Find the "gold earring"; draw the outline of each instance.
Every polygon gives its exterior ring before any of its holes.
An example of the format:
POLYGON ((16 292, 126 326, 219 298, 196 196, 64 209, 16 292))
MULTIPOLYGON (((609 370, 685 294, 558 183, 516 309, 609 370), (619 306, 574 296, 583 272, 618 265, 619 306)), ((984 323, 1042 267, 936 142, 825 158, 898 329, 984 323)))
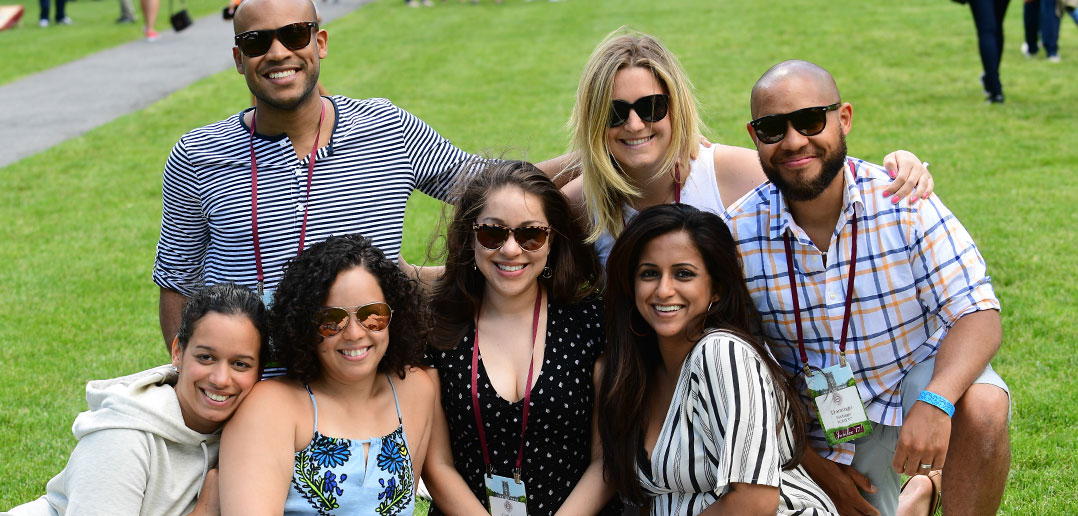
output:
MULTIPOLYGON (((644 337, 648 335, 647 331, 642 333, 637 331, 633 326, 633 319, 637 317, 642 318, 642 315, 637 315, 640 313, 634 309, 630 315, 629 322, 629 327, 631 332, 638 337, 644 337)), ((650 329, 650 326, 647 327, 650 329)))

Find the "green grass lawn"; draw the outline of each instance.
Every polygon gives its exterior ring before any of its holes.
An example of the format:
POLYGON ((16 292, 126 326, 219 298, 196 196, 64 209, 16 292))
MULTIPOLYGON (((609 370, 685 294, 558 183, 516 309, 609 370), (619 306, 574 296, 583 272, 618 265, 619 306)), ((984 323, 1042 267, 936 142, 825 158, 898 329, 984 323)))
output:
MULTIPOLYGON (((976 237, 1003 305, 1004 345, 994 364, 1013 390, 1013 464, 1001 514, 1077 514, 1078 418, 1070 405, 1078 388, 1076 359, 1078 247, 1073 231, 1078 225, 1078 143, 1074 111, 1078 108, 1078 33, 1069 19, 1062 20, 1061 65, 1020 56, 1021 2, 1011 2, 1002 72, 1007 104, 992 107, 982 104, 974 27, 967 7, 937 0, 862 3, 803 0, 768 5, 747 0, 713 1, 595 0, 467 5, 451 0, 430 9, 406 9, 396 0, 382 0, 330 24, 329 57, 323 63, 322 83, 332 92, 357 97, 385 96, 422 118, 462 148, 540 160, 563 152, 568 142, 565 128, 579 75, 588 54, 605 34, 623 24, 658 35, 678 54, 695 83, 712 141, 751 146, 743 126, 749 117, 748 92, 756 78, 770 65, 789 57, 813 60, 835 73, 844 98, 855 106, 854 128, 848 140, 851 155, 877 161, 889 150, 907 147, 931 163, 939 194, 976 237)), ((0 510, 43 494, 46 481, 61 470, 73 445, 70 422, 84 407, 84 382, 126 374, 166 361, 157 323, 157 290, 150 278, 160 217, 161 169, 171 147, 186 130, 227 117, 250 102, 242 77, 225 71, 55 148, 0 170, 0 510)), ((0 36, 0 54, 10 77, 140 36, 135 28, 112 25, 118 9, 113 1, 70 3, 77 26, 43 29, 28 25, 0 36), (58 42, 48 36, 82 30, 86 40, 58 42)), ((421 262, 441 208, 436 202, 416 196, 406 226, 405 257, 421 262)), ((224 1, 191 0, 207 13, 224 1)))

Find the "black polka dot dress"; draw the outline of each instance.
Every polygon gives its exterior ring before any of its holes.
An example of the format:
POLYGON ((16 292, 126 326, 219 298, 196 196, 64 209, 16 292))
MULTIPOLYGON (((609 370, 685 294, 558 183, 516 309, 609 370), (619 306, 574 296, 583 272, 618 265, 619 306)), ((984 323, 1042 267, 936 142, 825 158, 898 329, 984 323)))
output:
MULTIPOLYGON (((568 496, 590 463, 590 439, 594 396, 592 378, 595 360, 602 353, 604 342, 601 305, 598 301, 565 306, 549 301, 543 366, 532 390, 522 468, 528 499, 528 513, 533 516, 554 514, 568 496)), ((480 501, 487 503, 482 475, 484 464, 470 393, 473 325, 459 345, 451 350, 432 350, 427 357, 429 364, 439 370, 443 408, 446 415, 455 466, 480 501)), ((500 397, 491 385, 480 355, 478 378, 478 395, 490 458, 495 474, 511 476, 518 453, 523 412, 523 399, 513 404, 500 397)), ((613 502, 600 514, 621 514, 613 502)), ((443 514, 437 507, 431 506, 431 515, 443 514)))

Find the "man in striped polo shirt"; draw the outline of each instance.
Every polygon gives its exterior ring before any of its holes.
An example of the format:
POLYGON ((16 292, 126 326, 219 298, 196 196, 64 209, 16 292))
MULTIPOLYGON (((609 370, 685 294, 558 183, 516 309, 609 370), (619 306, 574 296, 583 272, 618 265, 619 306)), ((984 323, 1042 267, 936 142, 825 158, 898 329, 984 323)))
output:
POLYGON ((418 118, 383 99, 357 100, 341 96, 323 97, 316 93, 321 59, 327 56, 328 33, 318 27, 316 11, 310 0, 244 0, 233 17, 236 45, 232 50, 238 72, 244 75, 256 106, 185 134, 172 150, 164 169, 162 225, 152 277, 160 289, 159 317, 167 346, 178 329, 179 315, 189 296, 202 285, 232 281, 270 296, 287 262, 306 246, 337 234, 360 233, 370 238, 389 257, 399 256, 407 200, 415 189, 445 201, 458 175, 457 169, 473 156, 457 148, 418 118))
MULTIPOLYGON (((1001 343, 1000 310, 982 259, 970 235, 937 197, 891 204, 879 195, 890 179, 882 167, 846 157, 845 136, 852 127, 852 105, 841 102, 833 77, 821 67, 802 61, 786 61, 766 71, 752 90, 752 120, 747 127, 769 181, 730 207, 725 215, 739 247, 748 284, 776 358, 788 372, 808 381, 814 393, 803 397, 814 422, 808 439, 819 454, 808 453, 803 464, 845 514, 894 514, 899 511, 899 474, 920 475, 910 482, 927 495, 934 485, 927 473, 943 468, 943 502, 946 514, 994 514, 999 506, 1009 466, 1009 396, 1004 382, 988 365, 1001 343)), ((902 504, 921 502, 921 515, 929 497, 903 496, 902 504)))

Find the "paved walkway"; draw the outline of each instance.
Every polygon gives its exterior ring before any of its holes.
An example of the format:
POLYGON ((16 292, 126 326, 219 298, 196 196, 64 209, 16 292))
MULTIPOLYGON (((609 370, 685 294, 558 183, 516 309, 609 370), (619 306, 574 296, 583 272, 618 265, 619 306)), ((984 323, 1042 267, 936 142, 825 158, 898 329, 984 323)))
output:
MULTIPOLYGON (((219 12, 197 20, 192 26, 180 33, 162 29, 160 39, 152 43, 140 40, 121 45, 19 80, 0 87, 0 168, 77 136, 130 112, 140 110, 174 92, 210 75, 234 67, 231 52, 233 33, 231 22, 223 20, 219 12)), ((326 23, 361 6, 371 0, 339 0, 339 2, 318 2, 320 13, 326 23)), ((159 17, 158 26, 168 27, 168 17, 159 17)))

